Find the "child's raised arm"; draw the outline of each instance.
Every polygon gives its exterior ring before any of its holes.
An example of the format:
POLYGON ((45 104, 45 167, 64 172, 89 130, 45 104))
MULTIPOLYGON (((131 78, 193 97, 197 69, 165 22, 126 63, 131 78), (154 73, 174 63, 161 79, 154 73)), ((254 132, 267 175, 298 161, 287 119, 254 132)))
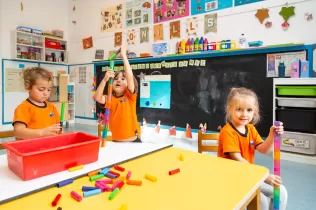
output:
POLYGON ((131 94, 132 92, 132 95, 135 91, 135 87, 133 75, 132 69, 129 63, 127 56, 126 49, 124 45, 122 45, 121 48, 121 54, 123 59, 125 72, 125 76, 127 80, 127 87, 131 94))
POLYGON ((95 98, 96 101, 101 104, 105 104, 106 102, 105 98, 103 94, 105 86, 110 77, 114 78, 115 74, 113 70, 108 70, 105 75, 103 79, 100 83, 96 91, 95 98))

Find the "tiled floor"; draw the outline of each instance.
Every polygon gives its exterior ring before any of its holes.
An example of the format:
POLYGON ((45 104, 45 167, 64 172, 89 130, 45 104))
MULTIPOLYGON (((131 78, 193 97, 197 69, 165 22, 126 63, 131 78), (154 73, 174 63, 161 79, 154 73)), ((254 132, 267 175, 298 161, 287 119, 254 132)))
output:
MULTIPOLYGON (((316 170, 316 166, 292 162, 291 161, 281 160, 281 173, 283 181, 284 186, 287 188, 289 197, 288 204, 288 210, 311 210, 316 209, 316 170)), ((97 135, 97 130, 96 126, 93 126, 76 124, 71 126, 65 131, 79 131, 97 135)), ((269 168, 272 173, 273 171, 273 161, 272 157, 271 157, 257 153, 255 163, 263 166, 269 168)), ((177 143, 173 145, 179 148, 197 151, 197 146, 191 144, 177 143)), ((5 150, 1 150, 0 154, 4 154, 5 150)))

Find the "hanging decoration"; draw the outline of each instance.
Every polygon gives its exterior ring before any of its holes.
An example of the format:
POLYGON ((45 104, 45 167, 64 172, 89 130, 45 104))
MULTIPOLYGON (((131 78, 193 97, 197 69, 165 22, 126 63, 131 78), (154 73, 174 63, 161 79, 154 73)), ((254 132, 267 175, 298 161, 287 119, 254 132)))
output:
POLYGON ((268 28, 272 27, 272 22, 271 21, 268 21, 265 23, 265 27, 268 28))
POLYGON ((149 27, 143 27, 141 28, 140 29, 140 44, 142 44, 144 42, 149 42, 149 27))
POLYGON ((73 12, 77 11, 76 10, 75 4, 75 0, 73 0, 73 12))
POLYGON ((91 35, 90 37, 82 39, 83 47, 84 49, 88 49, 93 47, 93 40, 91 35))
POLYGON ((258 9, 256 14, 255 15, 259 20, 261 24, 263 23, 265 19, 269 17, 269 10, 267 9, 258 9))
POLYGON ((127 37, 127 41, 128 45, 134 45, 135 43, 135 30, 134 29, 132 30, 128 30, 127 37))
POLYGON ((306 13, 305 12, 305 17, 307 21, 313 20, 313 18, 312 14, 306 13))
POLYGON ((122 44, 122 32, 116 32, 114 38, 114 47, 121 46, 122 44))
POLYGON ((24 6, 22 2, 20 4, 20 8, 23 13, 24 7, 24 6))
POLYGON ((74 20, 72 21, 73 25, 76 25, 76 21, 74 20))
POLYGON ((175 38, 180 38, 180 20, 176 21, 170 22, 170 28, 169 26, 170 32, 170 39, 175 38))
POLYGON ((293 6, 289 7, 282 7, 281 11, 279 13, 283 18, 285 22, 281 25, 284 30, 287 30, 289 28, 290 24, 288 22, 289 18, 295 15, 295 10, 294 12, 295 7, 293 6))
POLYGON ((156 24, 158 25, 154 25, 154 40, 155 42, 159 40, 164 40, 164 37, 163 24, 156 24))
POLYGON ((193 18, 187 18, 186 23, 186 37, 195 36, 197 35, 198 23, 198 21, 196 17, 191 17, 193 18))
POLYGON ((204 17, 204 34, 206 34, 210 32, 215 33, 217 33, 217 13, 212 13, 214 14, 206 14, 204 17))

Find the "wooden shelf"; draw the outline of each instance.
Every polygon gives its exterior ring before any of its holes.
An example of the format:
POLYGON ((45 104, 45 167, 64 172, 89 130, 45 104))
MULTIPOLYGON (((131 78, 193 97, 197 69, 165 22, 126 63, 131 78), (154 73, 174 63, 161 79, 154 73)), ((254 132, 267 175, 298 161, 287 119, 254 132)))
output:
POLYGON ((16 44, 19 46, 31 47, 36 48, 43 49, 43 47, 41 46, 34 45, 30 45, 19 43, 16 44))

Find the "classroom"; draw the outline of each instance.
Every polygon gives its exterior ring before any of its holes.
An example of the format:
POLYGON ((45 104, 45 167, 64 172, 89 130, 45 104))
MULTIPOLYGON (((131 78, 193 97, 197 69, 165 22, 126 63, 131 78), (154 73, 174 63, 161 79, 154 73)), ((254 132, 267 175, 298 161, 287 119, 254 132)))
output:
POLYGON ((63 0, 0 0, 0 57, 1 61, 0 134, 0 210, 51 210, 111 209, 116 210, 236 210, 310 210, 315 208, 316 196, 316 80, 316 0, 63 0))

